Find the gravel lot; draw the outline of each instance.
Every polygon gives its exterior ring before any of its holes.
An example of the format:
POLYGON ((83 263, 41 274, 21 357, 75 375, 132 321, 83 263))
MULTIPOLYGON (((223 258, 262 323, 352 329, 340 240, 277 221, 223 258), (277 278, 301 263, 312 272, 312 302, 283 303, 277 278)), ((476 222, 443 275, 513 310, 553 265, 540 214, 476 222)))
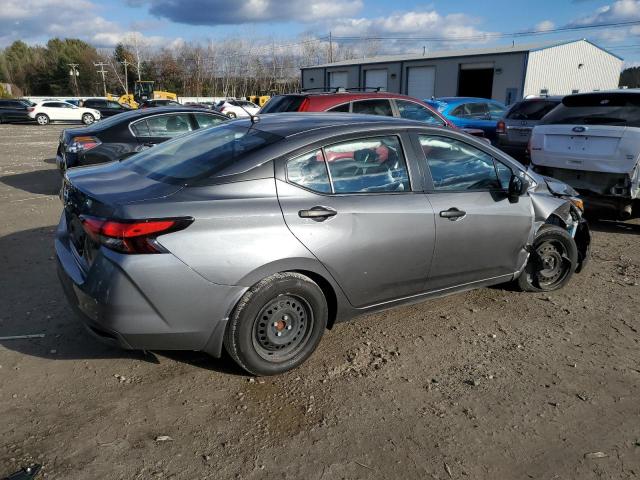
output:
POLYGON ((358 319, 327 332, 317 352, 302 368, 276 378, 255 379, 245 376, 227 359, 215 360, 197 352, 125 352, 104 346, 86 334, 66 304, 54 270, 53 233, 62 207, 56 195, 60 180, 53 158, 61 126, 0 125, 0 336, 45 333, 45 338, 0 341, 0 478, 32 462, 43 463, 45 478, 56 479, 354 479, 616 479, 640 477, 640 223, 595 223, 592 264, 563 290, 552 294, 523 294, 500 288, 484 289, 358 319))

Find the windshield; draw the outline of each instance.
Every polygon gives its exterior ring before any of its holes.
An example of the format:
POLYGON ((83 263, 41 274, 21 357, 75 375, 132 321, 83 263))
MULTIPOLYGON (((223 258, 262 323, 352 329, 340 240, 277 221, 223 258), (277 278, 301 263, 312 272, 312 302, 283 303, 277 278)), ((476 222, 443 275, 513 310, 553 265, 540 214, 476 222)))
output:
POLYGON ((305 101, 306 97, 301 95, 279 95, 272 98, 264 105, 260 113, 264 114, 268 113, 287 112, 295 112, 299 111, 301 105, 305 101))
POLYGON ((230 124, 196 131, 189 134, 183 135, 137 154, 124 161, 123 165, 150 178, 169 183, 182 183, 207 177, 220 172, 248 153, 256 151, 282 139, 283 137, 256 129, 252 127, 244 127, 230 124))
POLYGON ((533 100, 531 101, 524 101, 517 104, 511 108, 506 118, 514 120, 530 120, 535 121, 539 120, 543 117, 560 103, 559 101, 539 100, 533 100))
POLYGON ((614 93, 599 93, 579 95, 565 97, 560 105, 542 119, 542 124, 597 125, 625 126, 640 127, 640 95, 631 93, 614 93))

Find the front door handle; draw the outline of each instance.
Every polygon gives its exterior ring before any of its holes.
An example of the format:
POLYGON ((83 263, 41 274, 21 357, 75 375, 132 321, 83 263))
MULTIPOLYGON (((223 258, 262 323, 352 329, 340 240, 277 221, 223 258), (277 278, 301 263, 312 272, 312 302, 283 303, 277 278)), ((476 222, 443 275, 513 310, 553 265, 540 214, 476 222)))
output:
POLYGON ((298 213, 300 218, 309 218, 319 222, 319 221, 323 221, 330 217, 335 216, 338 212, 335 210, 327 207, 319 206, 315 206, 310 209, 306 210, 300 210, 298 213))
POLYGON ((439 213, 440 217, 447 218, 452 221, 454 221, 465 216, 466 212, 458 209, 454 207, 452 207, 447 210, 441 211, 439 213))

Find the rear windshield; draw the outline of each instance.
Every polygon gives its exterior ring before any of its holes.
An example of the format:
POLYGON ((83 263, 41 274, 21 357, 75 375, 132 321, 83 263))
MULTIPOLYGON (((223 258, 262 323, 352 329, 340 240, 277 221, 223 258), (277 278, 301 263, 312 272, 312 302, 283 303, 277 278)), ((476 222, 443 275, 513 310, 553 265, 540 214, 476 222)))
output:
POLYGON ((561 102, 560 101, 540 100, 536 100, 534 101, 524 101, 519 103, 512 107, 506 117, 507 119, 518 120, 531 120, 536 121, 541 119, 561 102))
POLYGON ((300 107, 306 98, 305 96, 299 95, 280 95, 272 98, 264 105, 260 113, 296 112, 299 111, 300 107))
POLYGON ((560 105, 543 118, 541 124, 564 124, 626 126, 640 127, 640 95, 629 93, 595 93, 593 94, 578 95, 565 97, 560 105))
POLYGON ((283 137, 256 129, 252 127, 242 127, 230 124, 196 131, 155 146, 131 157, 123 162, 124 166, 155 180, 171 183, 182 183, 208 177, 220 172, 248 153, 256 151, 282 139, 283 137))

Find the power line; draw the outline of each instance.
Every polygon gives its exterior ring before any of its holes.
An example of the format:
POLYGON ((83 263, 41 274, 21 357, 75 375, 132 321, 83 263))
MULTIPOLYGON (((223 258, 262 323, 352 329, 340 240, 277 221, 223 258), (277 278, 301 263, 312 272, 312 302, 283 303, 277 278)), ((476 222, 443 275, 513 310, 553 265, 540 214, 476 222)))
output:
POLYGON ((576 25, 544 30, 530 30, 511 32, 507 33, 501 32, 490 32, 482 34, 469 36, 435 37, 419 36, 388 36, 384 35, 344 36, 333 36, 333 40, 340 41, 392 40, 397 41, 441 41, 445 42, 456 41, 466 41, 535 36, 566 32, 606 28, 616 28, 640 25, 640 20, 604 23, 593 25, 576 25))
POLYGON ((105 98, 107 96, 106 85, 105 75, 106 71, 104 67, 109 64, 101 62, 94 63, 95 68, 96 67, 100 67, 101 68, 97 72, 101 74, 102 78, 103 90, 105 98))

